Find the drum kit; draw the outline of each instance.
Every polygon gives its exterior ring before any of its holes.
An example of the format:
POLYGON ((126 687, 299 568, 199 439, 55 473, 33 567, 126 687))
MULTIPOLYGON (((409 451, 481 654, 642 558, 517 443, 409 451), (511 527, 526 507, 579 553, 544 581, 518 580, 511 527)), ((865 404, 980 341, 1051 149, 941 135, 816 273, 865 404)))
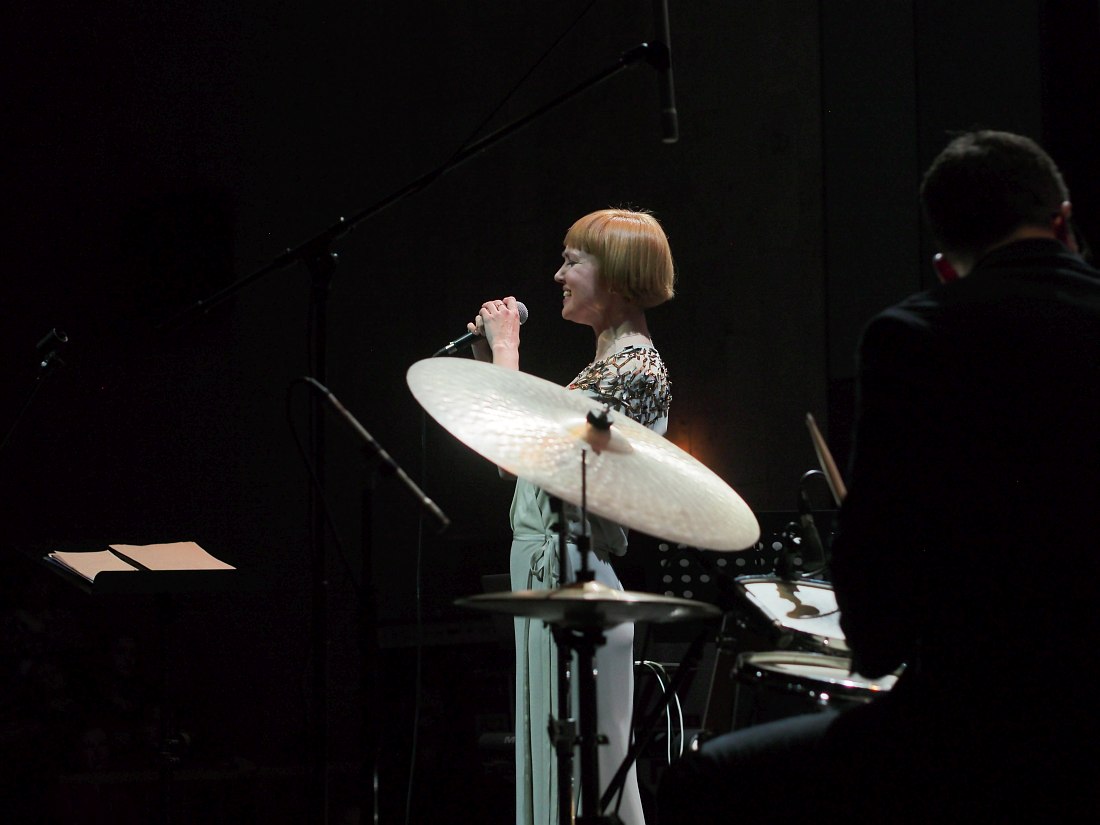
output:
MULTIPOLYGON (((416 401, 450 434, 507 473, 538 485, 554 498, 581 508, 582 520, 588 512, 656 537, 716 552, 750 549, 761 534, 755 515, 738 494, 715 473, 667 439, 593 399, 531 375, 467 359, 425 359, 410 366, 406 380, 416 401)), ((541 620, 553 628, 559 644, 569 644, 578 661, 578 731, 557 738, 560 776, 570 776, 573 746, 579 747, 582 812, 576 823, 616 822, 582 801, 600 798, 596 752, 599 739, 595 708, 594 654, 604 630, 626 622, 671 622, 720 618, 723 612, 713 605, 689 599, 613 589, 594 581, 586 560, 586 537, 567 537, 563 529, 558 541, 563 554, 567 539, 581 547, 581 567, 574 580, 558 588, 486 594, 458 600, 458 604, 479 610, 541 620)), ((739 655, 734 674, 742 681, 799 694, 825 706, 835 693, 887 690, 889 683, 859 684, 860 677, 847 672, 847 652, 831 587, 825 582, 755 576, 735 580, 745 602, 776 635, 779 651, 739 655)), ((558 731, 569 725, 561 718, 550 723, 558 731)), ((561 805, 563 822, 571 806, 561 805)))
POLYGON ((725 614, 718 636, 716 657, 700 737, 707 736, 815 710, 841 709, 868 702, 892 688, 898 677, 893 673, 873 680, 851 671, 851 654, 840 626, 840 614, 832 587, 827 581, 771 576, 739 576, 733 581, 739 598, 736 606, 725 614))

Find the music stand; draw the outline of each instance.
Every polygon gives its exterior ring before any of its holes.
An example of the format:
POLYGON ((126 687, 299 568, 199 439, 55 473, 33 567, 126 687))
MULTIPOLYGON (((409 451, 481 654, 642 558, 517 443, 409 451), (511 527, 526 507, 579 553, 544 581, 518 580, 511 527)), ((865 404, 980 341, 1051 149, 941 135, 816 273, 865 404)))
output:
POLYGON ((172 818, 172 787, 175 766, 180 760, 181 743, 177 733, 169 730, 166 640, 172 608, 171 596, 188 593, 229 591, 239 587, 240 571, 236 569, 166 570, 136 569, 132 571, 105 571, 97 573, 91 581, 65 568, 41 552, 31 553, 37 562, 86 594, 98 598, 131 595, 153 597, 156 610, 157 639, 160 650, 161 671, 159 689, 161 706, 160 721, 160 747, 158 751, 159 821, 165 825, 170 825, 172 818))

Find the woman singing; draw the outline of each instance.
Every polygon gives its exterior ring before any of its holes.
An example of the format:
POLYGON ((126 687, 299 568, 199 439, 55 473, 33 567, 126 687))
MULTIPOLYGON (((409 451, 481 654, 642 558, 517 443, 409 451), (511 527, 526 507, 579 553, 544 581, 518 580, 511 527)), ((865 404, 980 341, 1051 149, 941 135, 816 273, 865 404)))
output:
MULTIPOLYGON (((562 318, 592 328, 596 342, 594 360, 583 368, 567 389, 584 392, 663 435, 667 427, 671 394, 667 372, 650 335, 644 311, 673 297, 674 269, 667 238, 657 220, 643 212, 607 208, 587 215, 575 222, 564 237, 563 263, 554 276, 563 293, 562 318)), ((548 719, 557 713, 557 651, 549 627, 538 619, 520 618, 516 619, 517 702, 516 761, 518 825, 555 825, 559 822, 556 757, 548 732, 548 719)), ((596 656, 599 730, 609 741, 598 748, 601 785, 606 788, 630 747, 633 698, 633 624, 622 624, 609 630, 596 656)), ((557 565, 555 518, 547 492, 521 478, 517 483, 510 514, 513 537, 510 560, 512 590, 553 589, 562 586, 557 565)), ((484 335, 474 348, 475 357, 506 368, 519 369, 520 321, 514 297, 486 302, 469 328, 484 335)), ((586 528, 591 541, 590 565, 598 582, 622 590, 611 560, 627 552, 626 528, 592 515, 586 528)), ((618 814, 625 825, 645 824, 635 769, 631 767, 618 814)), ((571 536, 582 535, 579 508, 566 507, 571 536)), ((581 567, 577 546, 568 544, 570 571, 581 567)), ((594 814, 581 799, 582 812, 594 814)))

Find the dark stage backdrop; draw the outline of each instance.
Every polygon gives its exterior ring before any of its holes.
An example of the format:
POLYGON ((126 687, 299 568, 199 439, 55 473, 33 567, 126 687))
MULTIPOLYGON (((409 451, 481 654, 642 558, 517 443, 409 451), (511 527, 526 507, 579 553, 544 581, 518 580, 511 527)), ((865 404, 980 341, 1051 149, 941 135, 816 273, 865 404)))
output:
MULTIPOLYGON (((307 473, 291 434, 306 432, 306 390, 289 385, 308 370, 310 275, 300 263, 277 269, 211 310, 179 320, 181 311, 443 164, 464 146, 606 68, 653 32, 648 3, 619 0, 520 3, 115 3, 18 3, 5 10, 6 192, 0 422, 18 425, 0 455, 5 547, 5 741, 26 755, 4 781, 97 815, 109 792, 79 778, 149 766, 155 715, 171 706, 194 740, 184 764, 230 780, 239 819, 299 816, 309 715, 310 577, 307 473), (175 599, 167 624, 144 602, 87 598, 33 562, 44 548, 193 539, 249 574, 237 592, 175 599), (69 333, 64 362, 36 391, 36 342, 53 326, 69 333)), ((555 273, 565 230, 582 213, 614 204, 652 209, 668 230, 679 274, 677 299, 652 313, 652 330, 673 375, 671 440, 711 467, 759 511, 792 509, 799 475, 816 465, 802 417, 815 412, 842 463, 847 454, 854 344, 869 314, 927 282, 929 247, 921 233, 915 193, 921 171, 952 130, 984 125, 1043 137, 1062 158, 1086 228, 1096 223, 1095 124, 1078 116, 1078 88, 1095 100, 1096 5, 1038 2, 698 2, 670 4, 680 143, 661 143, 654 71, 642 65, 621 73, 360 225, 333 246, 340 257, 329 296, 328 386, 454 520, 445 536, 419 531, 416 507, 391 480, 378 483, 351 430, 329 417, 326 496, 340 541, 330 540, 331 744, 343 806, 354 807, 361 718, 357 587, 365 543, 373 548, 383 647, 383 805, 401 810, 412 712, 418 553, 427 636, 424 780, 457 782, 453 795, 418 796, 418 806, 450 803, 479 776, 508 800, 507 782, 471 750, 479 726, 507 727, 509 653, 489 621, 470 618, 451 602, 481 589, 481 575, 506 571, 508 489, 494 469, 423 417, 403 382, 406 368, 458 334, 484 299, 514 293, 531 309, 522 348, 523 369, 564 384, 592 357, 590 333, 561 321, 555 273), (369 542, 363 542, 364 492, 374 486, 369 542)), ((161 799, 145 774, 140 805, 121 779, 111 788, 146 812, 161 799)), ((176 800, 195 814, 220 793, 191 790, 176 800)), ((48 810, 35 794, 14 793, 29 810, 48 810)))

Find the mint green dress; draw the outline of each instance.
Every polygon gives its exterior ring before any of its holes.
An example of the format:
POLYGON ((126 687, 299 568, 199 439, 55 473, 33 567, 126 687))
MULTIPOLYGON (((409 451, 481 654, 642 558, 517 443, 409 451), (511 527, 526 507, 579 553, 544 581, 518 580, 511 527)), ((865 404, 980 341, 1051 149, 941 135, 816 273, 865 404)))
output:
MULTIPOLYGON (((537 619, 516 618, 516 825, 559 825, 557 793, 557 759, 547 731, 550 718, 557 715, 557 650, 549 627, 537 619)), ((661 434, 666 430, 671 391, 666 368, 653 347, 627 347, 587 366, 568 387, 605 402, 661 434)), ((598 748, 601 793, 617 770, 630 747, 634 688, 633 624, 623 624, 606 631, 607 643, 596 650, 598 729, 609 741, 598 748)), ((517 481, 510 515, 513 533, 510 560, 512 590, 554 589, 561 585, 557 554, 558 539, 552 528, 556 520, 546 491, 522 479, 517 481)), ((597 581, 613 588, 623 589, 610 561, 627 551, 627 531, 621 525, 590 515, 588 532, 595 557, 588 560, 597 581)), ((645 825, 636 772, 632 766, 617 814, 625 825, 645 825)), ((570 506, 565 509, 571 535, 580 535, 579 508, 570 506)), ((576 545, 569 543, 570 570, 579 570, 580 558, 576 545)), ((579 776, 580 761, 574 760, 574 773, 579 776)), ((588 814, 581 799, 581 813, 588 814)))

